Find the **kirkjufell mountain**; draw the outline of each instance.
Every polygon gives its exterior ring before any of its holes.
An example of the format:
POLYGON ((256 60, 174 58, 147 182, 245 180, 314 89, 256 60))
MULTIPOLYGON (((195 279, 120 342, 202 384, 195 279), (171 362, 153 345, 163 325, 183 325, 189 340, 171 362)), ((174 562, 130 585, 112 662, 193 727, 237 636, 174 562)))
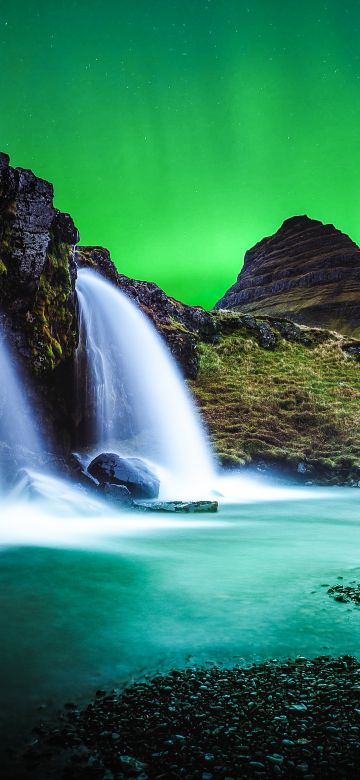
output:
POLYGON ((297 323, 333 329, 345 334, 360 336, 360 249, 349 237, 330 224, 326 224, 303 215, 287 219, 273 236, 264 238, 245 254, 244 265, 236 282, 216 304, 215 309, 228 309, 256 315, 287 318, 297 323))

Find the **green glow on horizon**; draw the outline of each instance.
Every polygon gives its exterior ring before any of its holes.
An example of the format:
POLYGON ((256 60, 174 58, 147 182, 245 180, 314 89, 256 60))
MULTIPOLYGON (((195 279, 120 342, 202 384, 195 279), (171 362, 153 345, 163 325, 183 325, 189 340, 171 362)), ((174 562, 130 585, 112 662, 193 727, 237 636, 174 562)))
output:
POLYGON ((59 0, 55 3, 14 0, 12 7, 0 10, 0 54, 1 90, 0 149, 10 153, 12 164, 28 167, 54 183, 57 207, 70 212, 81 233, 81 243, 108 246, 119 269, 129 276, 155 281, 173 296, 210 307, 236 279, 246 249, 278 228, 284 218, 301 213, 333 223, 360 243, 359 197, 360 167, 359 121, 360 73, 359 45, 360 7, 356 0, 349 2, 306 0, 302 3, 259 0, 136 0, 132 3, 119 0, 59 0))

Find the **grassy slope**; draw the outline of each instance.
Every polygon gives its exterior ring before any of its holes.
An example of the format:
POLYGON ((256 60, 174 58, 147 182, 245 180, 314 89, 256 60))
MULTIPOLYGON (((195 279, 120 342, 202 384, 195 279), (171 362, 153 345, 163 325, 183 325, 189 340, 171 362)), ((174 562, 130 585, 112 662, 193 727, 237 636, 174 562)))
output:
MULTIPOLYGON (((264 348, 259 342, 257 330, 241 326, 220 336, 215 344, 200 344, 200 369, 197 380, 191 384, 210 431, 216 450, 223 462, 234 465, 262 461, 286 464, 296 471, 299 462, 307 463, 310 474, 315 465, 318 476, 322 471, 326 480, 342 476, 345 481, 360 467, 360 365, 357 359, 343 351, 342 346, 350 341, 334 333, 298 327, 299 341, 284 339, 268 319, 277 342, 273 348, 264 348)), ((230 323, 231 314, 225 318, 230 323)))

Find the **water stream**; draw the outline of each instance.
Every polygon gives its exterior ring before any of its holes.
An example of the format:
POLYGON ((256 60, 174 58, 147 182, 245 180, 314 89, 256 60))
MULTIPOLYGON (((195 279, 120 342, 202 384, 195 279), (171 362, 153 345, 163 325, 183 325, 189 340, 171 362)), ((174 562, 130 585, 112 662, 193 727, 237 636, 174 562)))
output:
POLYGON ((106 281, 92 269, 78 269, 77 290, 80 312, 80 341, 77 357, 77 397, 80 408, 87 411, 86 430, 82 429, 82 435, 97 451, 112 450, 124 455, 135 454, 155 464, 161 478, 162 497, 177 498, 206 497, 213 487, 215 470, 210 448, 198 413, 183 379, 169 350, 151 322, 126 294, 106 281))
POLYGON ((344 653, 360 655, 360 630, 359 609, 332 601, 323 585, 360 579, 359 557, 360 535, 358 491, 351 489, 311 489, 268 495, 266 501, 256 501, 256 489, 251 500, 249 484, 245 503, 221 505, 219 515, 179 517, 86 511, 56 516, 45 507, 6 507, 2 516, 8 531, 0 540, 0 676, 2 732, 11 741, 27 734, 38 718, 48 717, 66 701, 84 702, 99 688, 109 688, 154 671, 188 663, 247 663, 261 658, 344 653))
MULTIPOLYGON (((21 370, 7 341, 5 329, 1 326, 0 333, 0 442, 1 446, 0 455, 6 457, 7 447, 10 457, 13 453, 16 457, 15 462, 20 466, 30 466, 34 455, 39 457, 44 448, 36 418, 27 390, 27 385, 24 381, 21 370)), ((2 474, 1 457, 0 460, 0 485, 6 477, 2 474)))

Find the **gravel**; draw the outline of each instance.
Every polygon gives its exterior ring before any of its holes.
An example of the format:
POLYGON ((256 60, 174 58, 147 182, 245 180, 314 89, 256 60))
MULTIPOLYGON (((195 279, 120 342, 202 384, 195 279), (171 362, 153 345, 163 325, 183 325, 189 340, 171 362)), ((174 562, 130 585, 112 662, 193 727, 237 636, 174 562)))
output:
POLYGON ((188 780, 235 780, 239 778, 324 778, 360 778, 360 662, 347 655, 337 659, 323 656, 312 660, 300 657, 284 662, 274 660, 248 667, 173 670, 167 675, 157 675, 151 680, 134 684, 122 691, 98 691, 95 700, 80 711, 73 702, 68 702, 58 724, 41 724, 37 730, 37 736, 26 752, 24 760, 29 771, 39 777, 62 777, 68 779, 120 780, 127 778, 163 780, 181 778, 188 780))
POLYGON ((334 600, 338 602, 349 603, 351 602, 358 606, 360 605, 360 584, 353 582, 349 585, 338 584, 328 588, 327 592, 334 600))

